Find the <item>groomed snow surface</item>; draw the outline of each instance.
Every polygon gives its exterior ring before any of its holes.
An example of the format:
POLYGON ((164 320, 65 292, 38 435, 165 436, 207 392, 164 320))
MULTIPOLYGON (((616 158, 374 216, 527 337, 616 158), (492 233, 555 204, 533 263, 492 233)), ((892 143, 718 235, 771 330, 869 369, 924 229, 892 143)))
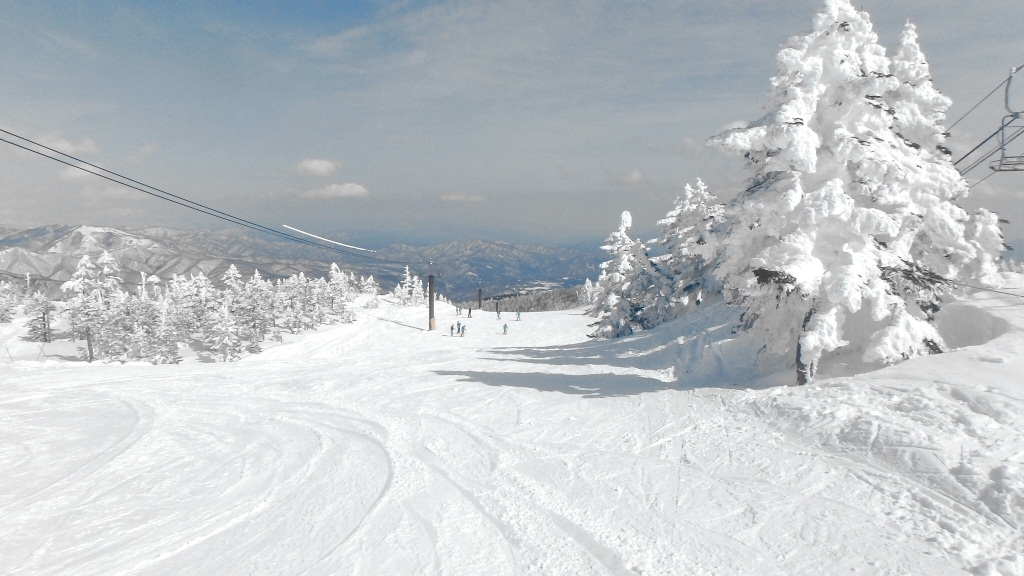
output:
MULTIPOLYGON (((0 325, 0 571, 6 574, 744 574, 1024 574, 1024 298, 988 293, 946 307, 941 325, 951 353, 915 359, 886 369, 824 379, 806 387, 779 386, 794 375, 752 365, 757 350, 730 335, 730 312, 712 303, 695 315, 638 336, 612 341, 587 340, 589 318, 578 311, 524 314, 522 321, 478 311, 468 320, 439 305, 439 331, 425 332, 425 310, 392 306, 359 310, 357 323, 324 328, 235 363, 203 363, 193 356, 180 365, 86 364, 20 340, 18 324, 0 325), (448 336, 457 319, 470 324, 465 338, 448 336)), ((833 357, 832 374, 860 371, 833 357)), ((1024 279, 1008 279, 1009 290, 1024 295, 1024 279)))

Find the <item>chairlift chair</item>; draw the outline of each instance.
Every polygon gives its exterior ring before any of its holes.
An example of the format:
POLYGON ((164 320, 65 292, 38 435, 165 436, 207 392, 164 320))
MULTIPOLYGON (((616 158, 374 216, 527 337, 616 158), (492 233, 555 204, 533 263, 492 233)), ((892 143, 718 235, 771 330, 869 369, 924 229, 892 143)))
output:
POLYGON ((1022 112, 1013 110, 1010 105, 1010 92, 1013 76, 1024 67, 1011 68, 1006 84, 1004 98, 1004 106, 1009 114, 1004 116, 999 133, 1000 156, 998 160, 993 160, 989 166, 991 170, 999 172, 1018 171, 1024 171, 1024 154, 1011 154, 1008 150, 1008 145, 1024 133, 1024 118, 1022 118, 1022 112))

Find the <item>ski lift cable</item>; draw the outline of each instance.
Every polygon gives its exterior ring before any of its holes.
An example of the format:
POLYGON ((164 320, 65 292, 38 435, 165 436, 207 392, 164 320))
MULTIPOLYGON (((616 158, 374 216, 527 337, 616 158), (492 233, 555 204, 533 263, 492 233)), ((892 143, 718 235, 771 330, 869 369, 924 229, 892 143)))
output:
POLYGON ((1007 82, 1008 78, 1001 82, 990 92, 963 115, 946 130, 951 131, 956 125, 977 108, 996 92, 1000 88, 1007 82))
MULTIPOLYGON (((366 256, 323 246, 294 236, 224 212, 144 183, 73 156, 0 128, 0 132, 7 134, 45 149, 107 173, 132 183, 140 185, 180 201, 167 200, 185 207, 196 209, 201 212, 212 216, 216 213, 221 215, 215 217, 253 229, 309 245, 330 249, 340 253, 366 258, 366 256)), ((40 154, 86 172, 138 190, 139 188, 124 183, 83 168, 44 154, 40 154)), ((34 152, 39 153, 35 151, 5 140, 3 141, 34 152)), ((140 190, 158 198, 162 197, 144 190, 140 190)), ((403 263, 395 261, 387 261, 391 263, 403 263)))
POLYGON ((965 175, 1005 148, 1005 146, 1011 143, 1023 134, 1024 134, 1024 127, 1021 127, 998 145, 961 172, 961 175, 965 175))
POLYGON ((967 187, 969 188, 967 189, 972 189, 976 186, 980 184, 998 172, 994 171, 991 171, 990 173, 983 178, 971 185, 967 187))
MULTIPOLYGON (((250 225, 244 221, 228 215, 223 215, 181 202, 115 179, 108 176, 91 171, 67 161, 47 155, 43 153, 0 137, 0 141, 7 143, 22 149, 50 159, 121 185, 131 188, 149 195, 216 218, 254 230, 264 232, 258 225, 250 225)), ((296 241, 312 246, 360 257, 366 256, 351 253, 328 246, 325 246, 296 237, 296 241)), ((290 236, 274 231, 277 235, 285 237, 290 236)))
POLYGON ((1001 150, 1005 149, 1005 146, 1011 143, 1023 133, 1024 133, 1024 127, 1021 127, 998 145, 992 149, 961 172, 961 175, 965 175, 979 165, 983 163, 1001 150))
POLYGON ((998 135, 1003 128, 998 129, 958 160, 953 163, 954 167, 955 166, 964 160, 980 148, 985 144, 998 135))
POLYGON ((152 196, 249 229, 270 234, 299 243, 364 259, 390 264, 407 264, 406 262, 384 259, 340 249, 314 242, 264 226, 165 191, 106 169, 0 128, 0 132, 7 134, 81 163, 75 164, 0 137, 0 141, 107 180, 136 190, 152 196), (92 167, 127 181, 127 182, 87 169, 83 165, 92 167), (147 190, 139 186, 149 188, 154 191, 147 190))
POLYGON ((1005 84, 1009 81, 1013 74, 1020 70, 1024 69, 1024 65, 1012 69, 1010 76, 1003 80, 984 97, 950 126, 947 130, 951 130, 972 112, 982 104, 1005 84))
POLYGON ((370 252, 375 252, 377 251, 342 243, 318 236, 293 227, 288 225, 282 225, 283 227, 294 231, 303 234, 310 236, 314 238, 334 244, 353 249, 365 251, 370 252))

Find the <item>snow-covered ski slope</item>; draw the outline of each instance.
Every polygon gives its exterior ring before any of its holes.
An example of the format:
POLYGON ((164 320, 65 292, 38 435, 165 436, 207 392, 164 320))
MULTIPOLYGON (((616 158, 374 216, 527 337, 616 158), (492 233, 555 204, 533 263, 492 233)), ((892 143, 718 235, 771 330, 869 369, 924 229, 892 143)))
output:
MULTIPOLYGON (((1024 299, 988 293, 946 308, 945 333, 957 350, 864 374, 826 379, 802 388, 770 385, 793 374, 750 377, 751 351, 728 338, 728 314, 710 305, 699 320, 675 322, 643 335, 610 342, 586 340, 588 318, 578 311, 524 314, 521 322, 476 311, 464 338, 448 336, 454 310, 440 305, 440 331, 424 332, 425 310, 393 307, 360 310, 356 324, 333 326, 232 364, 96 365, 63 361, 0 360, 0 574, 617 574, 1024 574, 1024 299), (709 345, 700 363, 691 354, 709 345)), ((1024 281, 1017 277, 1010 290, 1024 295, 1024 281)))

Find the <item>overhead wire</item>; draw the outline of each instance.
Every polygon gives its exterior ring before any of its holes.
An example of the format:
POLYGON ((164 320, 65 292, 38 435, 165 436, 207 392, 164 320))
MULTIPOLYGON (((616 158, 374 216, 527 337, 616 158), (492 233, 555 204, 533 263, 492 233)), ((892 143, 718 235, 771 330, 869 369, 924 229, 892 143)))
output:
POLYGON ((1008 78, 1001 82, 989 93, 977 103, 946 130, 950 130, 954 127, 968 115, 972 112, 993 94, 1001 87, 1007 82, 1008 78))
POLYGON ((993 171, 986 175, 986 176, 968 187, 968 189, 972 189, 976 186, 980 184, 998 172, 994 171, 993 171))
POLYGON ((1024 133, 1024 127, 1021 127, 998 145, 973 163, 967 168, 960 172, 962 176, 965 175, 1003 149, 1024 133))
POLYGON ((0 127, 0 132, 75 161, 77 164, 53 156, 1 137, 0 141, 24 150, 143 193, 233 224, 295 242, 367 260, 388 264, 407 265, 414 262, 409 262, 387 259, 356 253, 315 242, 277 230, 213 208, 131 178, 55 149, 4 129, 0 127), (87 169, 83 166, 88 166, 116 177, 116 178, 87 169))

